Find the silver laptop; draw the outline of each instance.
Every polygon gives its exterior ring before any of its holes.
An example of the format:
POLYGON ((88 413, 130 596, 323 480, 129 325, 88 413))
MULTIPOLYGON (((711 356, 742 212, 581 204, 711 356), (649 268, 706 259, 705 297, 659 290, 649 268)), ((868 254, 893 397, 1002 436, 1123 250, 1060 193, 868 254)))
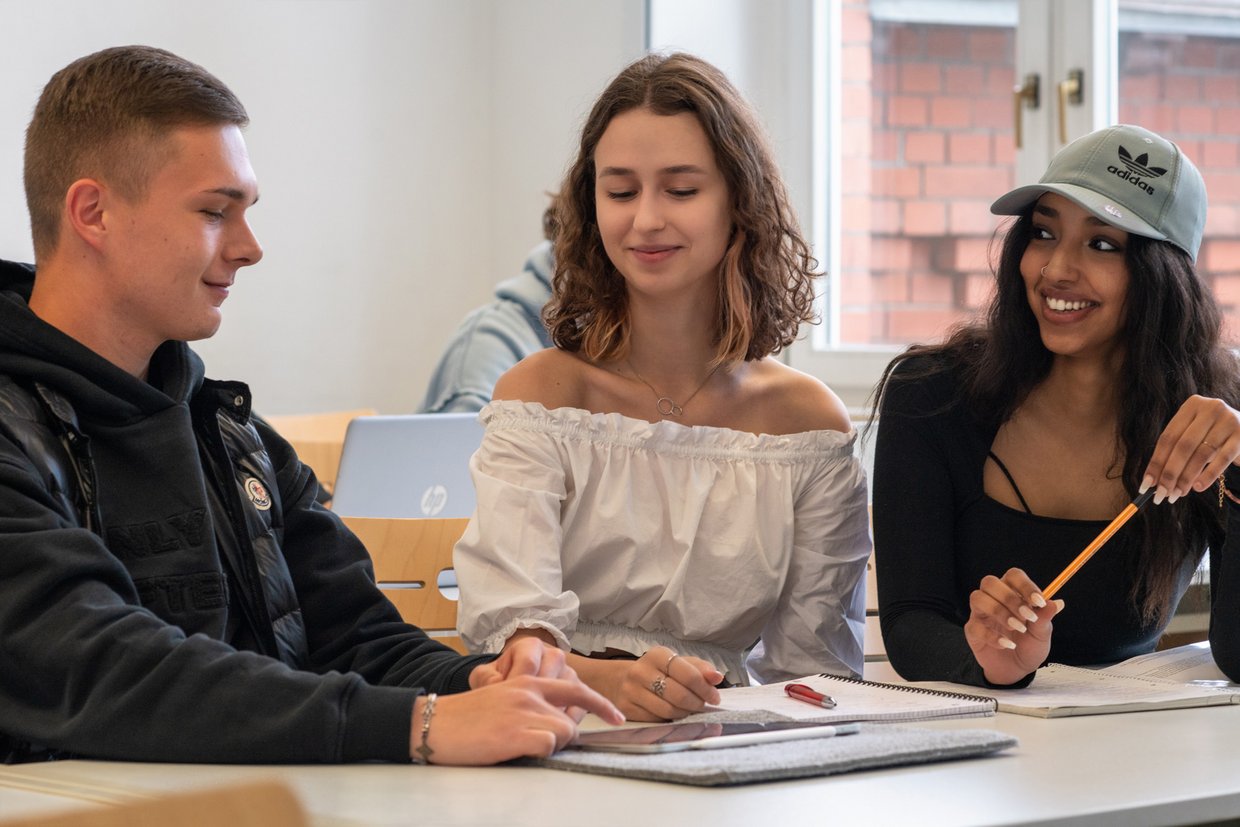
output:
POLYGON ((475 504, 475 494, 468 466, 470 458, 481 442, 483 430, 476 413, 449 413, 358 417, 350 422, 346 432, 331 508, 341 516, 372 517, 471 517, 475 504))

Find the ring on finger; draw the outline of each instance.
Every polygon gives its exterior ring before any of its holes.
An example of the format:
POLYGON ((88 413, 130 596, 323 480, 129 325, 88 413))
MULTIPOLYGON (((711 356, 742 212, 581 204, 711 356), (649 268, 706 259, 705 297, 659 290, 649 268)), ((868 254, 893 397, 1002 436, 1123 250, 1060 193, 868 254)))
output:
POLYGON ((661 674, 654 679, 650 685, 650 688, 653 693, 660 698, 663 697, 666 686, 667 675, 661 674))
POLYGON ((1205 446, 1213 452, 1217 452, 1218 448, 1207 440, 1203 438, 1200 444, 1205 446))
POLYGON ((670 665, 676 658, 680 657, 679 654, 673 653, 668 659, 665 664, 663 671, 666 674, 670 675, 670 665))

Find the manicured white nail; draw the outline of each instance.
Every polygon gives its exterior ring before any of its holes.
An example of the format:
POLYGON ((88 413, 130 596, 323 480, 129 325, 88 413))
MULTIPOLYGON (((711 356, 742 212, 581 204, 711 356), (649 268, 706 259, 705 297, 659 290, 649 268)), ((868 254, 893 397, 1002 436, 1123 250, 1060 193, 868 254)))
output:
POLYGON ((1007 649, 1012 650, 1016 649, 1016 644, 1012 641, 1005 637, 999 637, 999 647, 1007 649))
POLYGON ((1174 504, 1178 500, 1181 495, 1177 490, 1176 492, 1171 494, 1167 499, 1168 504, 1174 504))
POLYGON ((1053 602, 1056 606, 1057 613, 1063 610, 1065 606, 1064 600, 1060 599, 1055 599, 1053 602))
POLYGON ((1166 489, 1162 486, 1157 487, 1153 502, 1156 505, 1160 505, 1167 496, 1166 489))
POLYGON ((1039 593, 1034 592, 1029 598, 1029 602, 1034 606, 1038 608, 1044 608, 1047 604, 1043 596, 1039 593))
POLYGON ((1139 494, 1143 494, 1154 485, 1154 480, 1150 475, 1144 476, 1138 491, 1139 494))
POLYGON ((1017 619, 1011 616, 1006 623, 1013 630, 1023 633, 1027 632, 1026 626, 1017 619))
POLYGON ((1023 605, 1019 607, 1019 613, 1027 622, 1036 622, 1038 616, 1028 607, 1023 605))

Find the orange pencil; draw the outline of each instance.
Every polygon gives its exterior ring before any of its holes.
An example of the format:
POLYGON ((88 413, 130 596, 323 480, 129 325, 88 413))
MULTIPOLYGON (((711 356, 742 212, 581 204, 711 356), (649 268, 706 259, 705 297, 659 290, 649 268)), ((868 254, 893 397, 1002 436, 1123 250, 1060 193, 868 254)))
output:
POLYGON ((1152 498, 1155 490, 1151 488, 1128 504, 1102 532, 1060 573, 1042 593, 1043 597, 1049 600, 1110 538, 1120 528, 1143 506, 1152 498))

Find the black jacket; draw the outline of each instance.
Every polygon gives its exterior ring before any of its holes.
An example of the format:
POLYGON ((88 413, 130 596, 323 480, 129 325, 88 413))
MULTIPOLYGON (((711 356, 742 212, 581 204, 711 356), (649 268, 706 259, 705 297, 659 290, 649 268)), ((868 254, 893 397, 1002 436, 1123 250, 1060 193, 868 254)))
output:
POLYGON ((406 624, 374 585, 372 566, 362 546, 335 516, 315 502, 318 484, 287 443, 250 415, 250 394, 245 384, 204 379, 201 360, 182 342, 167 342, 155 353, 147 383, 136 379, 32 315, 27 305, 32 269, 0 261, 0 758, 10 761, 69 755, 136 760, 274 762, 408 760, 413 698, 422 691, 461 692, 479 658, 462 658, 406 624))

